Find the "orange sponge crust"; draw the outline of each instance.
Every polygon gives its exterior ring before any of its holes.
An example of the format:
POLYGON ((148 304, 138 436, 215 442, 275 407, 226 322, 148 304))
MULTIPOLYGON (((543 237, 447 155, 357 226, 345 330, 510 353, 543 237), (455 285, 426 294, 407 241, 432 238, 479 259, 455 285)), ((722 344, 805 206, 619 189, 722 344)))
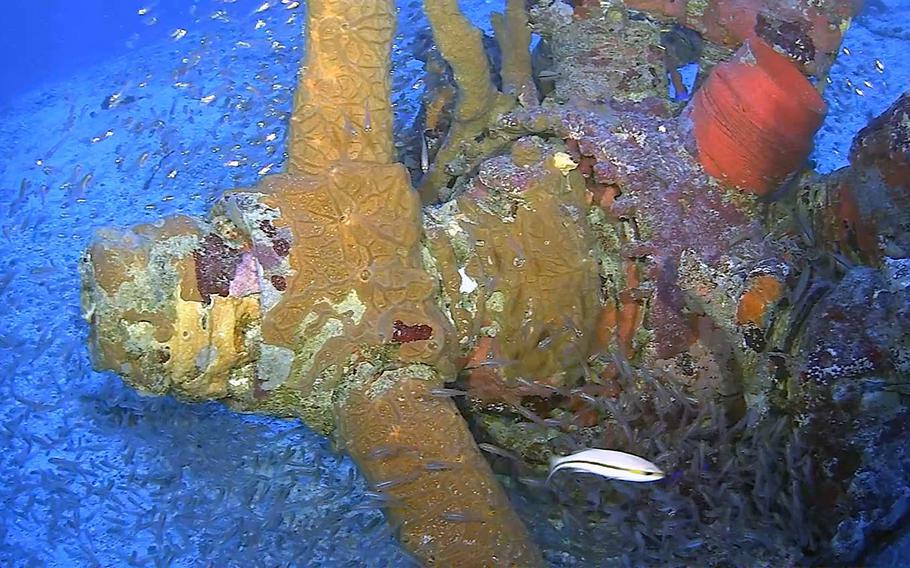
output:
POLYGON ((249 323, 259 319, 259 302, 251 296, 213 295, 209 301, 202 301, 196 274, 196 256, 210 228, 185 216, 170 217, 157 224, 141 225, 130 231, 105 230, 100 233, 81 263, 83 312, 90 323, 92 357, 96 369, 113 370, 138 389, 157 394, 173 394, 194 400, 243 396, 243 384, 234 380, 250 366, 251 354, 244 342, 249 323))
POLYGON ((477 346, 484 337, 496 337, 496 361, 472 361, 471 365, 492 365, 501 370, 506 378, 520 377, 561 383, 564 376, 573 375, 587 356, 599 307, 600 282, 593 253, 593 239, 585 219, 584 185, 572 162, 560 162, 569 156, 531 136, 516 143, 511 155, 489 159, 480 166, 478 181, 468 193, 428 216, 428 233, 447 296, 455 300, 449 303, 462 346, 477 346))
POLYGON ((393 157, 390 87, 391 78, 389 53, 395 25, 395 9, 393 0, 311 0, 307 3, 308 19, 307 58, 296 93, 290 127, 288 172, 295 174, 321 174, 329 164, 350 159, 367 162, 390 163, 393 157))
MULTIPOLYGON (((433 381, 407 377, 410 369, 400 369, 391 381, 392 386, 375 393, 369 385, 352 392, 339 412, 339 435, 347 450, 379 492, 388 496, 390 518, 399 528, 401 541, 427 566, 470 568, 501 566, 518 567, 541 567, 545 564, 524 527, 511 508, 508 499, 474 441, 468 428, 450 398, 432 396, 430 392, 433 381)), ((376 380, 381 383, 385 378, 381 375, 376 380)))
POLYGON ((278 303, 264 313, 262 333, 264 343, 296 351, 292 374, 297 376, 291 386, 307 393, 320 373, 333 365, 339 373, 350 354, 360 346, 396 345, 398 359, 407 362, 418 362, 446 368, 446 349, 452 329, 435 303, 436 282, 422 267, 419 249, 420 207, 416 196, 409 187, 407 171, 401 164, 386 165, 352 163, 330 167, 320 179, 281 175, 268 178, 257 188, 267 195, 262 201, 282 215, 273 222, 277 229, 290 229, 289 263, 292 273, 278 303), (300 346, 315 336, 325 336, 325 342, 304 354, 300 346), (401 335, 408 325, 425 333, 401 335))
POLYGON ((759 275, 750 282, 747 290, 740 298, 737 311, 736 323, 740 325, 751 324, 760 327, 764 327, 766 323, 766 317, 769 311, 781 297, 783 290, 783 283, 775 275, 759 275))

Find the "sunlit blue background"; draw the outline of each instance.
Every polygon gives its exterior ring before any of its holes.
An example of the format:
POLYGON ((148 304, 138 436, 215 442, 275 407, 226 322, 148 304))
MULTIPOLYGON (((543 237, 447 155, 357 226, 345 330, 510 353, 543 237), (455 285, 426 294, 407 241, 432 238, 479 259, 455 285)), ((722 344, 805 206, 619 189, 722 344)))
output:
POLYGON ((165 0, 142 2, 131 0, 43 0, 39 2, 27 0, 4 0, 3 5, 2 34, 0 34, 0 51, 3 55, 3 64, 0 68, 0 105, 46 81, 57 81, 75 69, 101 62, 113 56, 123 55, 129 51, 128 42, 140 47, 168 37, 165 30, 187 22, 193 1, 165 0), (149 25, 148 20, 138 17, 137 12, 141 7, 156 5, 157 24, 149 25))

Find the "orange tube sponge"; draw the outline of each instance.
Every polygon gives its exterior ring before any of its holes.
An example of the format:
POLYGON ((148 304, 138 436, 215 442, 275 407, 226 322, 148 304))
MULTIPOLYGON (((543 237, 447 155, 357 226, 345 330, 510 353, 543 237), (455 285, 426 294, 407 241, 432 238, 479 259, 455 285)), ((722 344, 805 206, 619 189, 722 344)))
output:
POLYGON ((515 96, 524 107, 537 106, 539 95, 533 77, 531 54, 528 48, 531 40, 531 32, 524 0, 507 0, 506 10, 504 14, 494 13, 491 19, 502 54, 502 66, 501 73, 503 92, 515 96))
MULTIPOLYGON (((514 99, 498 91, 490 76, 490 68, 482 39, 484 34, 461 13, 457 0, 424 0, 424 11, 431 25, 434 40, 442 56, 452 68, 457 89, 457 95, 452 126, 420 184, 419 190, 424 203, 449 198, 447 186, 451 177, 445 167, 457 159, 460 153, 472 147, 468 154, 482 155, 478 145, 492 118, 514 108, 514 99)), ((530 36, 514 32, 509 39, 516 43, 514 47, 501 44, 509 68, 519 73, 508 76, 507 82, 511 81, 517 89, 523 80, 518 77, 522 72, 522 65, 516 50, 528 50, 527 42, 520 44, 530 36)), ((516 20, 523 16, 523 7, 513 3, 506 17, 513 28, 516 20)), ((530 98, 530 93, 526 92, 526 98, 530 98)))
POLYGON ((699 161, 708 173, 729 185, 760 195, 766 195, 775 190, 784 179, 802 165, 811 150, 813 136, 820 126, 826 111, 826 106, 819 93, 791 61, 760 40, 754 38, 747 41, 731 60, 716 67, 687 109, 692 121, 699 161))
POLYGON ((432 28, 434 40, 443 56, 452 68, 459 88, 458 100, 455 111, 458 123, 468 123, 479 120, 485 123, 492 105, 499 94, 490 77, 490 69, 482 41, 483 33, 470 22, 461 12, 457 0, 424 0, 424 10, 432 28))
POLYGON ((400 540, 427 566, 470 568, 499 566, 520 567, 541 567, 545 564, 477 446, 466 424, 451 399, 431 394, 433 382, 417 377, 405 378, 409 368, 382 373, 373 384, 355 391, 348 396, 339 414, 339 437, 367 477, 381 493, 388 497, 388 511, 394 523, 400 526, 400 540))
POLYGON ((393 158, 390 62, 389 53, 395 25, 395 7, 393 0, 309 0, 308 33, 306 49, 306 60, 296 92, 290 124, 288 174, 321 174, 330 163, 355 159, 364 162, 391 163, 393 158))

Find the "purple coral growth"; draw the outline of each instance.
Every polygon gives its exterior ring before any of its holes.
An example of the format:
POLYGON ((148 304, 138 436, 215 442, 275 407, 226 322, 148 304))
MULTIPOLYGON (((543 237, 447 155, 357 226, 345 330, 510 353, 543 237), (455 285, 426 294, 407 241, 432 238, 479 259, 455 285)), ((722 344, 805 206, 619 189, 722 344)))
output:
POLYGON ((259 292, 260 288, 256 259, 253 254, 246 252, 242 254, 241 259, 235 271, 234 276, 230 283, 229 290, 230 295, 236 297, 240 297, 259 292))
POLYGON ((242 252, 228 246, 222 238, 215 234, 208 234, 203 240, 201 246, 194 251, 195 269, 198 289, 204 300, 208 301, 212 295, 228 296, 230 292, 230 284, 241 261, 242 252))

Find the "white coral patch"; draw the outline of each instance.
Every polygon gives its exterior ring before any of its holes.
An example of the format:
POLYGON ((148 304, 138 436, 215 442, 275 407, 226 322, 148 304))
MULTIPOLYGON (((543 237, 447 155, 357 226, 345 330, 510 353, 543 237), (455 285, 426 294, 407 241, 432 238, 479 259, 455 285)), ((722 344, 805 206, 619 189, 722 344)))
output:
POLYGON ((461 277, 461 282, 459 292, 464 294, 468 294, 474 291, 478 288, 478 282, 467 275, 464 267, 458 269, 458 272, 461 277))

